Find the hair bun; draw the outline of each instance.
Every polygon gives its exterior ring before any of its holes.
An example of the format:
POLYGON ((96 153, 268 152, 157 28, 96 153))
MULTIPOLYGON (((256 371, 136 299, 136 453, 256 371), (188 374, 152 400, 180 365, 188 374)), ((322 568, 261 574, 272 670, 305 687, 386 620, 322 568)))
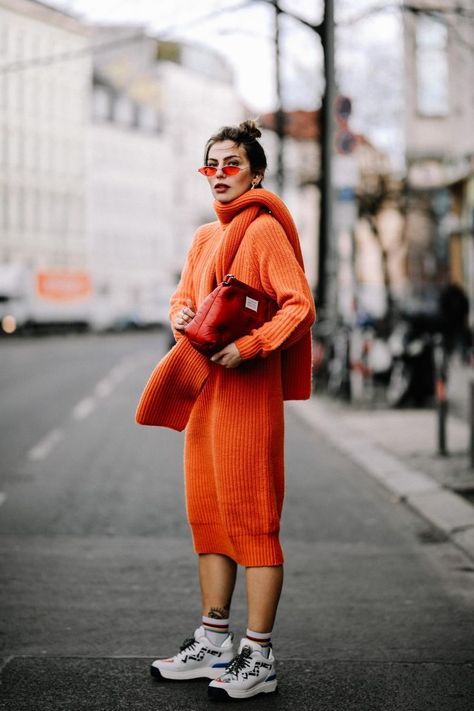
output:
POLYGON ((239 124, 239 130, 243 133, 247 134, 251 139, 255 140, 261 137, 262 134, 259 128, 256 120, 249 119, 239 124))

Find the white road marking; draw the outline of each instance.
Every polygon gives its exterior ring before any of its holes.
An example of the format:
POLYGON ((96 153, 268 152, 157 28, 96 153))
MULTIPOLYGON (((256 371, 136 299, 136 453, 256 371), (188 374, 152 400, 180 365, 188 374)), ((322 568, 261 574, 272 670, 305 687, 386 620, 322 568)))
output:
POLYGON ((101 381, 95 386, 94 393, 98 396, 102 398, 106 397, 112 392, 114 385, 110 379, 105 378, 105 379, 101 381))
POLYGON ((28 459, 35 461, 39 461, 45 459, 48 455, 57 445, 63 438, 64 434, 62 430, 58 428, 52 430, 52 431, 28 452, 28 459))
MULTIPOLYGON (((122 380, 136 367, 147 360, 147 352, 142 352, 132 356, 128 356, 121 361, 110 370, 107 376, 97 383, 94 389, 94 394, 86 397, 76 404, 72 411, 72 418, 75 420, 82 420, 89 416, 98 406, 97 398, 104 398, 110 395, 116 386, 122 380)), ((64 430, 57 428, 52 431, 28 452, 28 458, 33 461, 39 461, 45 459, 64 437, 64 430)), ((0 492, 0 506, 5 500, 7 495, 0 492)))
POLYGON ((93 412, 96 408, 96 400, 92 397, 86 397, 77 404, 74 408, 72 413, 73 419, 80 420, 84 419, 93 412))
POLYGON ((108 378, 114 385, 117 384, 127 376, 129 372, 133 370, 135 364, 130 361, 129 359, 123 361, 110 370, 108 378))
POLYGON ((3 493, 5 492, 0 492, 0 507, 7 499, 7 494, 3 493))

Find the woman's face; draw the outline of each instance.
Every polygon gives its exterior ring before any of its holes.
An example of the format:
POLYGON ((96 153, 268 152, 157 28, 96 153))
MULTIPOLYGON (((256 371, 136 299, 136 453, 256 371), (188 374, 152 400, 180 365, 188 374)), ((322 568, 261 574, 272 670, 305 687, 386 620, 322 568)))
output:
POLYGON ((250 164, 243 146, 236 145, 232 140, 225 140, 227 141, 217 142, 210 147, 207 160, 207 166, 216 166, 217 170, 215 175, 207 178, 213 195, 216 200, 223 203, 229 202, 240 196, 251 188, 252 182, 256 177, 251 171, 250 164), (237 175, 228 176, 221 170, 225 165, 237 166, 241 169, 237 175))

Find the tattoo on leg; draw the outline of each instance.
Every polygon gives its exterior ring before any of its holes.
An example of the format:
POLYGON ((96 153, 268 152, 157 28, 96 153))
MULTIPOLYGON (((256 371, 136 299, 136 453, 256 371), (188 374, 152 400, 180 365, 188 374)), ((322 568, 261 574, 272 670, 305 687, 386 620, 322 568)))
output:
POLYGON ((215 619, 227 619, 229 613, 230 607, 226 606, 222 608, 214 607, 212 607, 209 611, 207 616, 210 618, 215 619))

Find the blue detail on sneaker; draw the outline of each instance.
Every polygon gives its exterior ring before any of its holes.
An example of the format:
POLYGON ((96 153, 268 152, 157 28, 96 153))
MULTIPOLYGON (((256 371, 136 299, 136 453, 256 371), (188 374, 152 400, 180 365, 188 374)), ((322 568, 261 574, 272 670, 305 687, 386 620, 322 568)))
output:
POLYGON ((214 700, 245 699, 262 693, 267 694, 277 691, 277 680, 275 668, 275 659, 271 649, 267 658, 262 652, 262 647, 257 643, 244 637, 240 644, 238 653, 220 676, 211 682, 208 687, 208 697, 214 700))

